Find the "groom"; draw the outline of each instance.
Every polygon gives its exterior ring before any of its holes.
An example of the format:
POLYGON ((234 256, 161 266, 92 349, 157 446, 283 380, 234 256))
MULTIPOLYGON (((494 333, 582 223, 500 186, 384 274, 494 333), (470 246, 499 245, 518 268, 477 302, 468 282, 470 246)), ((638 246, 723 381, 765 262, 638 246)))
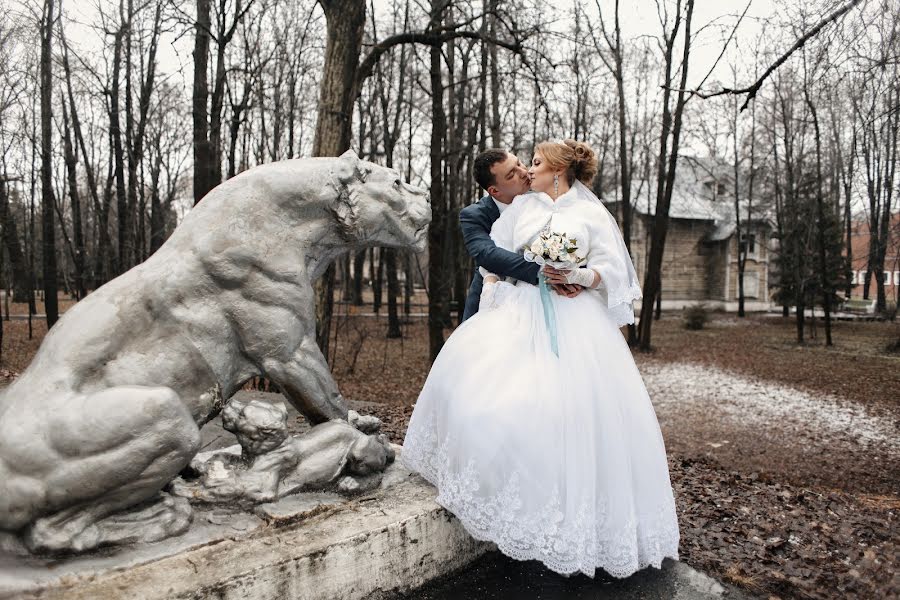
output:
MULTIPOLYGON (((473 168, 475 181, 488 194, 460 211, 459 219, 466 249, 477 265, 501 277, 510 277, 533 284, 538 284, 539 265, 525 260, 522 254, 511 252, 497 246, 490 237, 491 227, 516 196, 529 192, 530 182, 526 168, 514 154, 501 149, 487 149, 475 158, 473 168)), ((466 320, 478 311, 483 284, 482 275, 476 267, 466 301, 462 321, 466 320)), ((577 296, 582 290, 581 286, 561 284, 553 286, 556 292, 567 297, 577 296)))

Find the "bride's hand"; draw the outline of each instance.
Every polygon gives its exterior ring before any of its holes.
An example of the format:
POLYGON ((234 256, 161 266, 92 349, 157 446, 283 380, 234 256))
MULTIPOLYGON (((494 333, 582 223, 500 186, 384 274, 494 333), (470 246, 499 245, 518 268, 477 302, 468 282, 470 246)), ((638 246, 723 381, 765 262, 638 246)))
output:
POLYGON ((543 269, 548 282, 550 285, 575 284, 590 288, 594 288, 600 282, 600 277, 598 273, 592 269, 586 268, 577 268, 569 270, 561 270, 545 265, 543 269))
POLYGON ((479 310, 488 310, 496 308, 505 302, 516 288, 513 284, 505 282, 496 281, 490 282, 486 277, 479 300, 479 310))

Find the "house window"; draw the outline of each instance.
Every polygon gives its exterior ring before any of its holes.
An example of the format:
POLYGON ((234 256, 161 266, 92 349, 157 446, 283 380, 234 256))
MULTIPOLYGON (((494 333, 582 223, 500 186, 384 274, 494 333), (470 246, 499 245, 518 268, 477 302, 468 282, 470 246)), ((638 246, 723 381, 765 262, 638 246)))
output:
POLYGON ((759 298, 760 273, 756 271, 750 271, 748 272, 744 272, 743 280, 744 296, 746 298, 759 298))
POLYGON ((755 258, 757 255, 756 235, 752 233, 741 233, 740 238, 739 252, 743 252, 746 247, 746 256, 755 258))
POLYGON ((702 183, 707 192, 714 197, 714 198, 726 194, 726 187, 725 183, 718 182, 714 180, 708 180, 702 183))

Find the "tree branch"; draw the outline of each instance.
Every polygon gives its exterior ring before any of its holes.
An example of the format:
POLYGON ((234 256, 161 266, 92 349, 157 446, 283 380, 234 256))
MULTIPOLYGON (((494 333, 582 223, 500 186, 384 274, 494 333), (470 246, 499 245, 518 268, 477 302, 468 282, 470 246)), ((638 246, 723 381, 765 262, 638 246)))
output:
POLYGON ((391 36, 374 45, 361 63, 357 72, 356 83, 357 90, 361 89, 361 85, 373 72, 375 66, 382 55, 395 46, 410 43, 417 43, 430 46, 441 46, 446 42, 456 38, 476 39, 505 48, 517 54, 522 54, 522 47, 521 40, 517 39, 512 43, 487 36, 477 31, 465 31, 451 30, 445 31, 405 32, 391 36))
POLYGON ((741 88, 730 88, 724 87, 719 91, 708 93, 703 93, 699 89, 691 90, 672 90, 676 91, 685 91, 691 95, 706 99, 729 94, 735 95, 748 94, 739 111, 745 110, 761 88, 766 79, 784 63, 788 60, 793 53, 800 49, 813 37, 828 25, 836 21, 856 6, 863 0, 850 0, 847 4, 831 13, 800 38, 780 57, 771 65, 766 70, 756 82, 749 86, 741 88))

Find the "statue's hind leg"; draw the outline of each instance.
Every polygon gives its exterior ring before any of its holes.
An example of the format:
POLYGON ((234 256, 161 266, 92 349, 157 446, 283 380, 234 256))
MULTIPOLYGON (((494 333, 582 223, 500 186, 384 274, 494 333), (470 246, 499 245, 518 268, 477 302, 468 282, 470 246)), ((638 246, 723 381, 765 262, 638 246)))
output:
POLYGON ((102 544, 141 540, 151 541, 184 532, 190 520, 190 509, 184 501, 160 496, 160 490, 184 468, 199 448, 199 430, 190 413, 176 393, 169 388, 122 386, 86 395, 68 403, 49 429, 53 445, 59 449, 84 447, 85 438, 91 437, 91 453, 72 456, 62 454, 60 465, 44 480, 51 510, 25 529, 24 541, 32 551, 82 551, 102 544))

